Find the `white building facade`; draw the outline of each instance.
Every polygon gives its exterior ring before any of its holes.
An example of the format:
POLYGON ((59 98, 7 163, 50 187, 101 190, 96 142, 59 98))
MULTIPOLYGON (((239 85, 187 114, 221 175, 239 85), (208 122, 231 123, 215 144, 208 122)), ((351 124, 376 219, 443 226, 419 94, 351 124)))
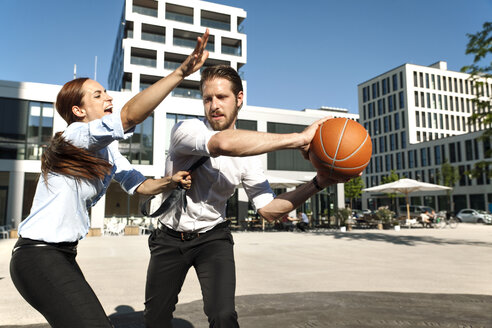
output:
MULTIPOLYGON (((490 99, 492 92, 492 80, 482 81, 484 85, 476 85, 468 74, 447 70, 447 62, 440 61, 430 66, 405 64, 360 84, 358 88, 360 121, 369 132, 373 142, 373 155, 370 165, 365 169, 364 180, 366 187, 375 186, 382 183, 382 179, 393 171, 401 177, 407 177, 426 182, 439 183, 439 174, 442 164, 445 160, 459 169, 461 179, 455 186, 451 196, 455 211, 465 208, 488 209, 492 206, 492 186, 485 170, 478 178, 472 178, 465 173, 473 169, 475 163, 486 159, 486 153, 490 148, 490 140, 478 140, 484 129, 491 127, 478 124, 468 125, 468 119, 476 109, 472 100, 478 91, 482 99, 490 99)), ((421 204, 430 206, 438 210, 447 210, 447 196, 444 192, 436 193, 428 192, 412 194, 412 204, 421 204)), ((373 209, 388 203, 387 195, 363 193, 362 205, 373 209)))
MULTIPOLYGON (((211 33, 209 45, 210 56, 205 65, 225 64, 233 66, 241 73, 241 69, 246 62, 246 35, 241 32, 241 24, 246 17, 244 10, 203 1, 191 0, 171 1, 125 0, 121 27, 118 33, 111 71, 108 81, 108 92, 113 98, 114 106, 120 108, 134 95, 162 77, 173 71, 191 52, 197 37, 208 27, 211 33)), ((9 225, 15 228, 28 215, 40 170, 40 159, 43 148, 55 132, 65 129, 66 124, 54 109, 54 102, 61 86, 36 83, 0 81, 0 109, 5 119, 0 124, 0 225, 9 225)), ((155 178, 163 177, 169 142, 170 130, 175 123, 184 119, 203 116, 203 106, 199 89, 199 71, 189 77, 164 100, 150 117, 137 127, 132 138, 119 143, 120 150, 138 170, 148 177, 155 178)), ((279 133, 299 132, 316 120, 329 115, 358 120, 358 115, 349 113, 345 109, 325 107, 299 111, 249 106, 246 101, 238 116, 237 128, 279 133)), ((311 179, 316 173, 309 161, 304 160, 298 150, 284 150, 260 156, 269 181, 276 192, 284 192, 311 179)), ((91 227, 103 228, 105 218, 140 218, 139 202, 143 201, 137 196, 129 197, 116 183, 111 183, 106 195, 91 209, 91 227)), ((314 223, 321 223, 322 219, 328 217, 333 209, 344 206, 343 183, 328 188, 314 196, 303 205, 302 210, 312 214, 314 223)), ((238 222, 247 216, 250 208, 245 192, 240 187, 230 200, 227 209, 227 217, 238 222)), ((243 81, 246 95, 246 81, 243 81)))

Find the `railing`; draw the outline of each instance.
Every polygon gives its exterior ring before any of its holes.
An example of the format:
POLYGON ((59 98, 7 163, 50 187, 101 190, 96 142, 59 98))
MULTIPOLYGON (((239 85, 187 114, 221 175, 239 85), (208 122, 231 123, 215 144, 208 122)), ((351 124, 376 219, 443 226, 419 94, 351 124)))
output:
MULTIPOLYGON (((173 45, 178 46, 180 46, 188 48, 195 48, 196 44, 196 40, 191 39, 187 39, 178 37, 174 37, 173 41, 173 45)), ((209 42, 210 43, 207 43, 206 49, 211 52, 214 52, 214 44, 209 42)))
POLYGON ((166 12, 166 19, 192 24, 193 24, 193 16, 192 16, 181 14, 170 12, 166 12))
POLYGON ((156 67, 156 59, 147 58, 143 57, 131 56, 131 64, 139 65, 143 66, 152 67, 156 67))
POLYGON ((155 17, 159 16, 158 15, 157 9, 150 8, 136 5, 133 5, 133 12, 149 16, 155 17))
POLYGON ((200 99, 202 98, 200 90, 182 88, 176 87, 172 92, 172 96, 179 97, 195 99, 200 99))
POLYGON ((165 36, 163 35, 151 33, 146 32, 142 32, 141 35, 142 40, 150 41, 160 43, 165 43, 165 36))
POLYGON ((231 28, 230 23, 213 20, 205 18, 201 18, 201 26, 219 29, 223 30, 230 31, 231 28))
POLYGON ((241 56, 241 49, 240 47, 236 47, 224 45, 222 45, 222 49, 221 49, 223 54, 235 55, 236 56, 241 56))

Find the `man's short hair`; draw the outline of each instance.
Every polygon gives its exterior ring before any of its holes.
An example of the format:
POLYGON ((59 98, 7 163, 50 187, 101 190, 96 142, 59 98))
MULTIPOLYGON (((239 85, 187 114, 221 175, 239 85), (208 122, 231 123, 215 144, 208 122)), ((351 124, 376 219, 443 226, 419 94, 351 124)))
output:
POLYGON ((217 78, 222 78, 226 79, 230 81, 232 85, 232 91, 237 98, 239 92, 243 91, 242 81, 235 69, 230 66, 226 65, 216 65, 207 67, 203 70, 201 74, 200 87, 200 91, 203 92, 203 86, 206 81, 211 80, 217 78))

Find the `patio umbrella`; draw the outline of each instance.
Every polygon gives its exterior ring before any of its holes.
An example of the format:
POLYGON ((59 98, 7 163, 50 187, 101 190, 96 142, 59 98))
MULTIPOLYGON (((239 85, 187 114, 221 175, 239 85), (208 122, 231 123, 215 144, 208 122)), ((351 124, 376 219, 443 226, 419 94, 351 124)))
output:
POLYGON ((452 188, 448 187, 434 184, 422 182, 416 180, 404 178, 393 182, 369 188, 366 188, 362 191, 373 192, 381 192, 392 193, 399 192, 405 194, 407 207, 407 219, 410 219, 409 202, 408 196, 410 192, 423 191, 430 191, 449 190, 452 188))

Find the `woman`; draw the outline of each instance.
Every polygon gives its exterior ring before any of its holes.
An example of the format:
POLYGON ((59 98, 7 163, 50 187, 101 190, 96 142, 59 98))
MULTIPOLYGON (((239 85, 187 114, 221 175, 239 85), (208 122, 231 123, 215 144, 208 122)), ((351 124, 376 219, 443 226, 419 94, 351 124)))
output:
POLYGON ((95 294, 85 279, 75 259, 77 243, 88 233, 89 225, 88 209, 104 195, 111 179, 116 179, 129 194, 136 192, 147 195, 157 194, 181 184, 186 188, 190 188, 191 178, 188 172, 181 171, 171 177, 160 179, 148 179, 132 168, 130 164, 119 152, 115 141, 131 136, 135 126, 147 118, 164 98, 187 76, 201 68, 208 55, 205 49, 208 38, 208 29, 203 36, 197 40, 196 48, 177 70, 134 97, 119 111, 113 109, 112 99, 98 82, 85 78, 76 79, 65 84, 57 96, 56 109, 68 124, 68 129, 55 135, 42 157, 42 173, 38 183, 30 214, 19 226, 18 231, 20 237, 13 250, 10 269, 13 282, 23 297, 44 316, 52 327, 74 328, 81 327, 111 327, 111 324, 95 294))

